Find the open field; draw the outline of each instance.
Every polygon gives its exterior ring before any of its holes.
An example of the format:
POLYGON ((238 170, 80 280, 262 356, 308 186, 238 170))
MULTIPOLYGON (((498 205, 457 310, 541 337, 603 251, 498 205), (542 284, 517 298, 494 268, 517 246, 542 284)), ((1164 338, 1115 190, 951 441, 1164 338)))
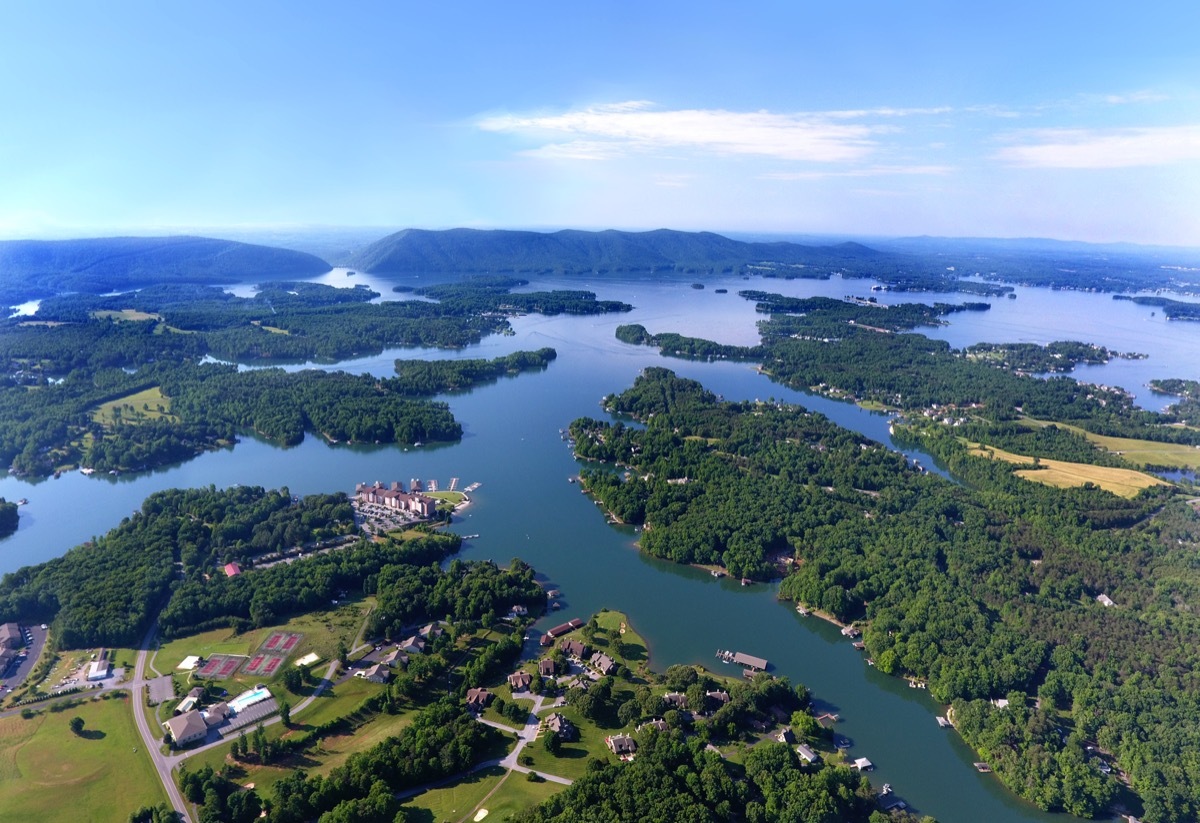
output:
POLYGON ((113 425, 118 414, 124 423, 132 423, 163 418, 174 419, 170 412, 171 399, 162 394, 160 387, 155 386, 102 404, 92 411, 92 420, 105 425, 113 425), (158 410, 161 405, 163 412, 158 410))
POLYGON ((152 320, 161 321, 163 318, 159 314, 140 311, 132 309, 124 309, 122 310, 99 310, 90 312, 90 316, 95 319, 110 319, 116 321, 130 321, 134 322, 152 320))
POLYGON ((502 821, 516 813, 543 801, 565 788, 560 784, 549 782, 530 782, 524 774, 514 772, 505 777, 506 773, 500 766, 475 773, 447 786, 425 792, 403 802, 414 820, 431 823, 446 821, 473 820, 478 807, 488 810, 487 820, 502 821), (488 792, 496 791, 488 798, 488 792))
POLYGON ((1142 466, 1152 465, 1185 469, 1200 469, 1200 448, 1184 445, 1093 434, 1080 428, 1064 424, 1026 418, 1022 418, 1022 423, 1033 428, 1055 425, 1082 435, 1102 448, 1120 456, 1131 463, 1142 466))
POLYGON ((648 663, 649 657, 648 648, 643 638, 634 631, 624 613, 604 610, 596 615, 597 622, 601 631, 609 642, 607 645, 602 644, 599 633, 597 637, 597 644, 602 646, 610 656, 622 658, 630 670, 636 670, 639 665, 648 663), (623 645, 624 655, 615 655, 611 648, 611 639, 620 638, 623 645))
POLYGON ((165 801, 159 781, 135 729, 128 699, 97 700, 57 713, 46 711, 27 721, 17 716, 0 720, 0 819, 49 823, 74 823, 82 819, 102 822, 124 823, 135 808, 165 801), (71 717, 80 716, 85 724, 82 736, 73 735, 68 726, 71 717))
MULTIPOLYGON (((1022 478, 1057 487, 1068 487, 1081 486, 1089 482, 1101 488, 1123 497, 1133 497, 1143 489, 1156 485, 1169 485, 1165 481, 1134 470, 1105 467, 1042 458, 1037 461, 1040 468, 1021 469, 1015 473, 1022 478)), ((1017 465, 1035 466, 1034 458, 1016 454, 993 447, 982 447, 978 444, 968 444, 972 455, 1002 460, 1017 465)))

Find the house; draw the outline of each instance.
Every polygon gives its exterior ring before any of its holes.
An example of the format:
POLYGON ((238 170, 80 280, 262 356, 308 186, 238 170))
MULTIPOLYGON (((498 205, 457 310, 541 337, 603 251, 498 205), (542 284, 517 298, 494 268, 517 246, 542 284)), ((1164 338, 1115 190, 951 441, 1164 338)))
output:
POLYGON ((538 667, 540 676, 545 677, 552 677, 556 675, 557 671, 557 667, 553 658, 545 657, 539 661, 538 667))
POLYGON ((420 629, 418 634, 428 640, 432 640, 445 634, 445 630, 441 626, 436 623, 430 623, 420 629))
POLYGON ((421 653, 425 651, 426 645, 425 638, 415 635, 402 641, 399 645, 399 649, 404 652, 411 653, 421 653))
POLYGON ((171 718, 162 724, 167 733, 172 739, 177 747, 183 747, 206 738, 208 731, 208 726, 200 712, 193 710, 171 718))
POLYGON ((560 713, 556 712, 548 716, 545 721, 545 725, 547 729, 561 739, 569 741, 578 739, 579 734, 577 729, 570 720, 560 713))
POLYGON ((379 662, 387 666, 392 667, 398 666, 402 668, 406 667, 409 659, 407 654, 399 648, 392 649, 392 651, 380 658, 379 662))
POLYGON ((510 607, 509 614, 514 617, 522 617, 528 615, 528 609, 525 605, 517 604, 510 607))
POLYGON ((581 660, 586 659, 589 652, 589 647, 584 643, 580 641, 572 639, 566 639, 560 642, 559 647, 568 656, 581 660))
POLYGON ((17 649, 24 646, 21 630, 17 623, 5 623, 0 625, 0 649, 17 649))
POLYGON ((231 712, 226 702, 220 702, 210 706, 201 712, 206 724, 210 727, 219 725, 227 719, 231 712))
POLYGON ((655 718, 640 725, 635 729, 639 732, 647 728, 652 728, 660 732, 664 732, 668 731, 668 726, 664 719, 655 718))
POLYGON ((728 692, 724 690, 715 690, 705 692, 706 699, 722 705, 728 704, 730 701, 730 696, 728 692))
POLYGON ((784 727, 775 735, 775 739, 779 742, 787 744, 795 743, 796 739, 790 727, 784 727))
POLYGON ((635 753, 637 749, 637 743, 632 737, 626 734, 621 734, 605 738, 606 744, 611 751, 618 756, 631 755, 635 753))
POLYGON ((233 577, 242 573, 242 570, 240 566, 237 562, 231 562, 224 565, 223 570, 227 577, 233 577))
POLYGON ((673 709, 683 709, 687 707, 687 699, 685 694, 677 692, 669 692, 663 696, 664 702, 673 709))
POLYGON ((813 749, 806 745, 800 744, 795 747, 796 753, 804 762, 809 764, 817 762, 820 758, 820 755, 816 753, 813 749))
POLYGON ((371 682, 385 684, 391 679, 391 671, 387 666, 381 663, 377 663, 369 668, 359 672, 354 675, 371 682))
POLYGON ((524 691, 528 690, 532 682, 532 675, 524 670, 508 675, 508 682, 513 692, 524 691))
POLYGON ((602 675, 606 676, 611 674, 617 670, 617 664, 612 659, 603 653, 597 652, 590 658, 590 665, 598 671, 602 675))
POLYGON ((491 702, 494 696, 492 693, 485 688, 473 688, 467 691, 466 704, 468 710, 475 712, 483 711, 491 702))
POLYGON ((201 686, 196 686, 190 689, 187 696, 198 700, 203 698, 205 694, 205 687, 201 686))
POLYGON ((1114 601, 1105 594, 1103 593, 1097 596, 1096 600, 1104 606, 1107 607, 1112 607, 1116 605, 1114 601))

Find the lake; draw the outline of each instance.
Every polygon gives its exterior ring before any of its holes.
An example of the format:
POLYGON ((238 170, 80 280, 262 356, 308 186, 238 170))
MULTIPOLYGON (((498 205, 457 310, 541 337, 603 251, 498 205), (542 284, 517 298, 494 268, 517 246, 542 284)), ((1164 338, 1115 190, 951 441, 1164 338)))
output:
MULTIPOLYGON (((633 276, 535 279, 528 288, 583 288, 636 305, 630 314, 589 317, 524 317, 513 320, 515 336, 494 336, 464 351, 395 350, 326 367, 390 376, 394 357, 493 357, 520 349, 554 346, 560 357, 546 370, 445 397, 465 431, 459 444, 416 448, 329 445, 313 437, 286 449, 247 436, 236 446, 156 471, 135 475, 85 477, 77 472, 37 482, 0 478, 0 494, 10 500, 27 497, 18 532, 0 543, 0 572, 46 560, 116 525, 154 491, 172 487, 245 484, 288 488, 296 494, 353 490, 355 483, 419 478, 482 484, 453 527, 461 534, 480 534, 462 547, 464 559, 526 560, 563 593, 564 610, 543 621, 547 625, 607 608, 624 610, 651 646, 651 663, 657 671, 675 663, 701 663, 720 673, 738 673, 714 659, 715 649, 727 647, 770 659, 774 672, 810 687, 819 704, 843 715, 838 731, 854 740, 853 754, 874 761, 873 783, 890 782, 905 801, 946 823, 957 821, 1066 821, 1070 817, 1042 813, 1005 791, 995 776, 975 773, 972 754, 953 731, 938 728, 934 716, 942 712, 925 693, 872 669, 831 624, 799 616, 767 585, 746 586, 644 556, 636 548, 633 528, 607 525, 601 511, 567 479, 581 470, 559 432, 579 415, 601 416, 600 398, 627 387, 646 365, 664 365, 730 399, 774 398, 802 404, 890 446, 887 416, 777 386, 748 364, 688 362, 661 358, 652 350, 615 341, 616 325, 640 322, 652 332, 675 331, 733 344, 757 343, 754 306, 735 294, 747 287, 797 296, 868 294, 873 281, 745 280, 739 277, 710 280, 702 291, 690 288, 694 275, 650 280, 633 276)), ((1019 288, 1017 300, 993 299, 991 312, 952 314, 949 325, 928 332, 959 347, 974 342, 1085 340, 1118 350, 1146 352, 1150 358, 1079 370, 1080 379, 1124 386, 1149 408, 1164 403, 1143 387, 1151 377, 1199 378, 1200 324, 1168 322, 1147 308, 1095 294, 1019 288)), ((876 293, 883 302, 978 300, 975 296, 876 293)), ((357 275, 349 279, 342 270, 318 279, 337 284, 368 282, 391 300, 390 281, 357 275)), ((908 454, 936 471, 926 456, 914 451, 908 454)))

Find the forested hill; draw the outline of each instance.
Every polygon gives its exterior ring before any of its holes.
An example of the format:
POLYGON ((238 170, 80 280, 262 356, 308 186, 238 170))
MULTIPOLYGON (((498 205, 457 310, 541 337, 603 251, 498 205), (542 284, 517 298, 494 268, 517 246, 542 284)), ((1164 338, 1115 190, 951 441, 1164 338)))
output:
POLYGON ((0 298, 15 303, 63 292, 102 293, 166 283, 219 284, 281 280, 322 274, 330 269, 329 264, 313 255, 291 250, 202 237, 178 236, 170 237, 117 237, 52 241, 30 240, 0 241, 0 298))
POLYGON ((550 233, 523 231, 457 229, 438 231, 407 229, 381 239, 356 254, 350 265, 374 273, 413 272, 586 272, 670 270, 704 272, 740 271, 763 263, 770 267, 814 267, 818 270, 806 276, 827 276, 830 269, 873 261, 881 254, 854 242, 819 248, 784 242, 742 242, 709 232, 684 232, 664 229, 644 232, 566 230, 550 233))

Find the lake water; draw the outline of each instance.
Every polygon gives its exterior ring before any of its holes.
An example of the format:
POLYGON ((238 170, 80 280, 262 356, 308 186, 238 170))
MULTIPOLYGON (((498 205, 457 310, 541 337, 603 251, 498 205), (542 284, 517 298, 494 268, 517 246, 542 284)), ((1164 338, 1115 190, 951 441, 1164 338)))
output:
MULTIPOLYGON (((852 752, 875 762, 874 783, 890 782, 910 804, 942 821, 1066 821, 1066 816, 1044 814, 1008 793, 995 777, 974 772, 971 752, 953 732, 938 727, 933 716, 942 712, 925 693, 869 668, 834 627, 814 618, 799 618, 788 604, 777 602, 775 586, 741 586, 692 569, 654 560, 636 551, 634 529, 606 524, 601 511, 567 479, 581 470, 558 431, 581 415, 599 416, 602 396, 626 388, 647 365, 663 364, 731 399, 775 398, 800 403, 888 445, 887 416, 781 388, 745 364, 688 362, 659 358, 652 349, 623 345, 612 336, 617 324, 638 322, 653 332, 676 331, 734 344, 753 344, 758 314, 735 291, 748 287, 798 296, 868 294, 871 281, 786 281, 727 279, 694 291, 687 276, 652 282, 637 277, 539 278, 529 288, 589 288, 605 299, 622 299, 637 307, 631 314, 594 317, 525 317, 514 320, 515 337, 494 336, 462 352, 403 350, 337 364, 350 371, 390 376, 395 357, 492 357, 521 349, 554 346, 560 356, 547 370, 446 397, 465 430, 461 444, 420 448, 331 446, 310 437, 296 447, 280 448, 247 436, 236 446, 147 474, 85 477, 77 472, 37 483, 0 477, 0 494, 10 500, 27 497, 18 532, 0 543, 0 572, 48 559, 116 525, 154 491, 172 487, 245 484, 288 488, 295 494, 352 490, 355 483, 420 478, 483 484, 453 528, 460 533, 482 535, 463 546, 466 559, 526 560, 563 593, 564 610, 542 621, 547 625, 608 607, 625 611, 651 646, 652 664, 658 670, 679 662, 704 664, 721 673, 737 673, 713 659, 716 648, 732 648, 770 659, 774 671, 809 686, 820 703, 844 717, 838 731, 856 741, 852 752)), ((1200 324, 1170 323, 1149 315, 1153 309, 1084 293, 1019 288, 1017 300, 992 299, 992 312, 959 314, 931 333, 959 346, 978 341, 1047 341, 1073 338, 1152 355, 1148 360, 1122 361, 1080 372, 1083 379, 1125 386, 1149 407, 1161 402, 1142 387, 1152 377, 1199 378, 1200 324)), ((881 301, 960 302, 973 296, 881 294, 881 301)), ((341 272, 321 278, 332 283, 367 281, 341 272)), ((393 298, 388 282, 371 277, 370 284, 393 298)))

